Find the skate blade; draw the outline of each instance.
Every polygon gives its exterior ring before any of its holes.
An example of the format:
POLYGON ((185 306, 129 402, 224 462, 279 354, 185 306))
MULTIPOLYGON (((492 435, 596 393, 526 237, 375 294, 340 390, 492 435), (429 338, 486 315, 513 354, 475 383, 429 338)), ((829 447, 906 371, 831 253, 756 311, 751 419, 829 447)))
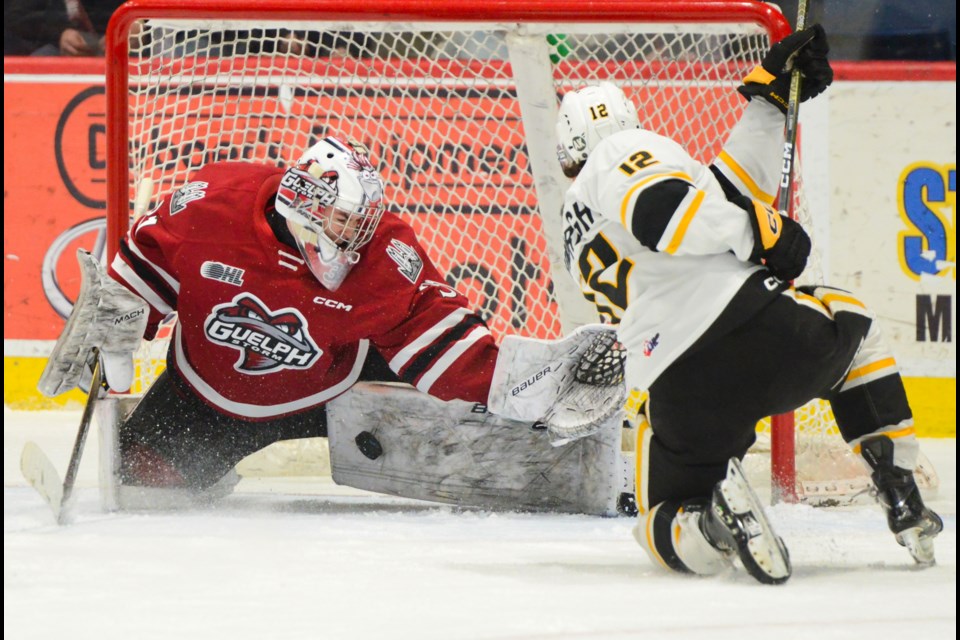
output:
POLYGON ((727 479, 721 486, 721 490, 728 505, 736 514, 741 515, 744 528, 749 536, 746 546, 749 557, 742 553, 740 555, 745 568, 755 579, 766 584, 782 584, 792 575, 792 569, 788 552, 781 538, 777 536, 766 517, 765 511, 748 481, 738 460, 734 457, 730 462, 727 479))
POLYGON ((934 551, 934 542, 932 537, 922 535, 922 529, 919 527, 914 527, 896 534, 896 538, 899 544, 907 548, 917 565, 924 567, 932 566, 936 564, 934 551))

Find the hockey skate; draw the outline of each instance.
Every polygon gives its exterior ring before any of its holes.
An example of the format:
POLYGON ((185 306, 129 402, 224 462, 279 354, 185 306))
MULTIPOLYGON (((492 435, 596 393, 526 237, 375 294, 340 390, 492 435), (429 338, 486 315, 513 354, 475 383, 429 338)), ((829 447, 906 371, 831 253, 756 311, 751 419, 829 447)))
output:
POLYGON ((781 584, 790 577, 792 570, 787 549, 782 540, 773 530, 759 500, 747 481, 738 458, 731 458, 728 464, 727 477, 715 486, 709 509, 700 520, 701 530, 709 542, 722 552, 737 554, 748 573, 761 583, 770 584, 781 584))
POLYGON ((888 436, 878 436, 864 441, 861 445, 861 454, 873 470, 871 477, 875 486, 876 497, 885 510, 889 527, 899 544, 906 547, 917 564, 927 566, 935 564, 933 540, 943 528, 942 519, 934 512, 925 506, 912 472, 894 465, 894 444, 888 436))

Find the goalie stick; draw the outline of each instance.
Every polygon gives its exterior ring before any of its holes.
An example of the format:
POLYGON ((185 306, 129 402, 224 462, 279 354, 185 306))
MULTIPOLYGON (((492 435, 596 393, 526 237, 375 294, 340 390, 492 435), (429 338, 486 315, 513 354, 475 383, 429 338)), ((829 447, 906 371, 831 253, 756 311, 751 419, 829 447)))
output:
POLYGON ((37 444, 31 441, 26 443, 21 455, 21 470, 24 476, 51 507, 58 525, 68 524, 70 515, 69 509, 83 450, 96 403, 105 387, 103 382, 98 349, 93 349, 94 367, 89 391, 65 476, 62 482, 54 466, 49 458, 37 444))

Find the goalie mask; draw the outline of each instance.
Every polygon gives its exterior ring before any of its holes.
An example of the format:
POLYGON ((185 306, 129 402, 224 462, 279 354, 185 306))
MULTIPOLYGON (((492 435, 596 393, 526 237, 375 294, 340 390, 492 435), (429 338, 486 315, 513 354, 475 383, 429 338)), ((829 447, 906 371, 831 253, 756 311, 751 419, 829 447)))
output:
POLYGON ((298 162, 284 173, 276 198, 276 209, 284 218, 309 269, 326 288, 332 291, 337 289, 360 258, 359 250, 371 240, 384 212, 383 183, 367 157, 366 150, 357 144, 347 144, 334 137, 327 137, 309 149, 298 162))
POLYGON ((636 108, 619 87, 609 82, 602 82, 595 86, 590 86, 565 94, 560 105, 556 130, 558 140, 557 155, 564 173, 570 179, 576 176, 589 155, 602 139, 614 133, 627 129, 640 128, 636 108))

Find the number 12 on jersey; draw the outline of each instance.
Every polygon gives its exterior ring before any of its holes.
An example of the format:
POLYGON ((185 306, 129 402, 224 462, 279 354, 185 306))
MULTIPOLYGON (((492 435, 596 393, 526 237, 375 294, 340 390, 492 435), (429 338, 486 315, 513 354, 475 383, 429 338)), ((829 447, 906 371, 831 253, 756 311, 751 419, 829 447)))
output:
POLYGON ((628 259, 622 259, 603 233, 599 233, 581 251, 578 264, 582 280, 592 291, 584 291, 584 297, 595 305, 601 318, 606 322, 617 324, 626 308, 628 297, 628 277, 635 263, 628 259), (604 273, 611 267, 615 267, 613 282, 601 279, 604 273))
POLYGON ((659 162, 658 160, 654 159, 651 153, 645 150, 641 150, 631 155, 626 161, 619 165, 618 169, 628 176, 631 176, 643 169, 659 162))

